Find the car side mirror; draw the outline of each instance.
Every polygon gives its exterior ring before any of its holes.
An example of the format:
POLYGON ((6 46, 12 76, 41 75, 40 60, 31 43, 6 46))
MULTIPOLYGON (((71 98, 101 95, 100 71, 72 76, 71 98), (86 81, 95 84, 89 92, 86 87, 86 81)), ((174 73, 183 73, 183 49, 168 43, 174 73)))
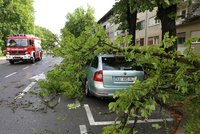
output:
POLYGON ((32 40, 30 40, 30 45, 34 46, 32 45, 34 45, 34 41, 32 40))

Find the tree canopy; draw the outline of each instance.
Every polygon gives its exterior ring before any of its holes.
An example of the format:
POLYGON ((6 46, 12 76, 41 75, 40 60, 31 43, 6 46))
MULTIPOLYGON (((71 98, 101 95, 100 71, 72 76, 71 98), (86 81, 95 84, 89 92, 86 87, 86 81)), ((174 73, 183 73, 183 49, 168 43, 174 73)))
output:
MULTIPOLYGON (((135 17, 131 18, 130 15, 133 16, 133 14, 138 12, 143 12, 147 10, 153 10, 156 6, 157 10, 157 18, 161 20, 162 38, 163 40, 165 33, 167 33, 168 32, 170 37, 172 36, 176 36, 176 25, 175 21, 176 19, 177 7, 183 0, 137 0, 117 0, 115 4, 113 9, 114 13, 115 16, 114 21, 116 24, 120 24, 120 28, 123 30, 128 30, 131 35, 133 36, 132 41, 133 44, 135 44, 135 31, 136 27, 137 15, 135 14, 135 17)), ((172 45, 170 49, 169 47, 166 51, 170 51, 176 49, 177 49, 177 45, 175 41, 173 47, 172 45)), ((191 0, 188 0, 188 2, 191 2, 191 0)))
POLYGON ((8 34, 25 33, 33 33, 34 27, 34 15, 33 0, 0 0, 0 29, 1 29, 0 33, 1 37, 0 38, 3 40, 5 40, 6 36, 10 35, 8 34))
POLYGON ((48 51, 49 50, 50 52, 50 50, 52 51, 55 46, 59 44, 59 40, 57 35, 56 35, 46 28, 39 26, 35 26, 34 34, 39 37, 41 38, 42 42, 42 48, 48 51))
MULTIPOLYGON (((148 118, 154 112, 158 106, 172 111, 172 115, 177 122, 181 120, 184 110, 191 118, 187 121, 191 123, 188 127, 187 131, 198 132, 200 126, 198 125, 200 120, 193 118, 195 117, 199 117, 199 110, 194 108, 197 106, 200 101, 200 95, 199 91, 200 85, 200 72, 199 68, 200 62, 200 55, 195 54, 192 50, 191 42, 199 40, 197 39, 191 39, 186 44, 186 49, 183 54, 175 50, 169 52, 165 50, 173 47, 177 39, 173 36, 175 31, 170 31, 172 27, 163 30, 163 40, 159 45, 139 47, 141 46, 128 46, 127 48, 123 48, 118 45, 120 43, 128 44, 132 41, 130 36, 123 37, 119 37, 112 45, 106 37, 106 34, 103 28, 97 24, 94 20, 93 10, 89 7, 87 11, 81 8, 77 8, 73 13, 68 14, 65 26, 62 30, 62 33, 60 47, 56 47, 54 54, 63 58, 62 63, 47 73, 47 81, 40 81, 41 93, 64 93, 67 97, 78 98, 82 95, 82 89, 84 85, 87 63, 92 59, 94 55, 101 53, 117 53, 124 54, 127 60, 131 60, 136 59, 138 65, 142 65, 143 66, 148 77, 147 80, 141 81, 136 80, 134 84, 128 88, 115 93, 114 97, 116 101, 109 104, 109 109, 114 112, 119 116, 124 115, 120 124, 115 124, 104 128, 102 133, 109 134, 113 133, 116 134, 121 133, 125 134, 132 133, 136 133, 136 124, 139 119, 143 120, 148 118), (135 120, 134 124, 128 124, 129 119, 133 119, 135 120), (194 113, 191 117, 190 113, 194 113)), ((139 1, 133 0, 129 0, 130 12, 139 11, 151 10, 158 6, 158 14, 165 11, 166 15, 160 16, 163 24, 165 19, 169 19, 169 23, 174 25, 176 16, 175 15, 176 7, 181 0, 159 0, 143 0, 139 1)), ((169 130, 166 122, 163 123, 167 132, 175 133, 177 126, 173 126, 173 128, 169 130)), ((158 130, 161 126, 157 124, 151 125, 158 130)), ((165 111, 161 111, 164 119, 165 117, 165 111)))
POLYGON ((76 37, 80 36, 81 32, 84 31, 86 26, 93 26, 95 22, 94 11, 92 7, 88 7, 87 11, 86 12, 83 8, 79 8, 75 9, 74 13, 68 13, 66 18, 67 20, 65 24, 65 26, 62 31, 62 35, 66 36, 65 35, 65 31, 66 29, 76 37))
POLYGON ((108 48, 104 47, 101 42, 101 40, 106 40, 106 34, 102 26, 101 26, 95 22, 93 9, 90 6, 86 11, 82 8, 78 8, 72 13, 68 13, 65 27, 60 31, 62 32, 60 46, 56 48, 54 54, 63 58, 63 60, 61 64, 55 67, 52 71, 48 72, 47 76, 49 80, 40 82, 40 86, 43 88, 42 92, 53 93, 60 93, 58 92, 64 93, 65 96, 69 97, 73 97, 81 98, 83 95, 82 89, 85 80, 87 63, 97 54, 102 52, 106 52, 108 48))

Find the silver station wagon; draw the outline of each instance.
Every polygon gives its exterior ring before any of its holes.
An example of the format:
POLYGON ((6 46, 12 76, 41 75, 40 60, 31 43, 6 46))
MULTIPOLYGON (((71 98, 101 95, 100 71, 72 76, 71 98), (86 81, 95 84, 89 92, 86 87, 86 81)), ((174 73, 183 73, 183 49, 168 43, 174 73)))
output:
POLYGON ((93 59, 90 64, 87 71, 85 87, 85 92, 86 96, 95 95, 93 96, 100 97, 112 97, 115 91, 120 90, 126 89, 127 88, 131 85, 137 80, 143 81, 146 78, 143 68, 135 65, 135 61, 126 61, 124 56, 120 55, 98 55, 93 58, 93 59))

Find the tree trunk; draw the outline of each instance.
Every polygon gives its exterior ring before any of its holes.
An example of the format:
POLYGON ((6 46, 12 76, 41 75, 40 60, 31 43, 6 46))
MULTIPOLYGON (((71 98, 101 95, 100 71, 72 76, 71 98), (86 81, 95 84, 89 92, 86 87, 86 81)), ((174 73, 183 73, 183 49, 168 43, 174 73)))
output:
POLYGON ((131 5, 127 4, 127 16, 128 30, 129 34, 132 35, 131 44, 131 45, 135 45, 135 41, 136 35, 135 37, 136 33, 136 29, 137 17, 137 11, 131 12, 130 10, 130 6, 131 5))
MULTIPOLYGON (((171 5, 165 8, 161 5, 159 6, 158 7, 157 15, 160 20, 161 20, 162 32, 162 40, 164 37, 165 33, 169 32, 169 37, 174 36, 176 36, 176 16, 175 18, 177 10, 177 5, 171 5)), ((165 51, 167 52, 175 50, 177 50, 177 42, 175 41, 173 46, 169 48, 168 47, 165 51)))

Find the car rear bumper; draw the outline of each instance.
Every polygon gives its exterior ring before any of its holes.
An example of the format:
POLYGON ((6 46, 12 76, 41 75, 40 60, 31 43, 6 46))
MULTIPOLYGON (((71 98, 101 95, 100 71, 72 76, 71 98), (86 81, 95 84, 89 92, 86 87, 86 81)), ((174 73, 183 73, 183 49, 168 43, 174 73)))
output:
POLYGON ((130 86, 115 87, 111 87, 107 88, 109 87, 104 87, 102 82, 96 82, 95 80, 94 84, 94 88, 93 86, 91 90, 90 88, 91 93, 95 95, 97 97, 113 97, 114 93, 117 91, 123 90, 129 87, 130 86))

